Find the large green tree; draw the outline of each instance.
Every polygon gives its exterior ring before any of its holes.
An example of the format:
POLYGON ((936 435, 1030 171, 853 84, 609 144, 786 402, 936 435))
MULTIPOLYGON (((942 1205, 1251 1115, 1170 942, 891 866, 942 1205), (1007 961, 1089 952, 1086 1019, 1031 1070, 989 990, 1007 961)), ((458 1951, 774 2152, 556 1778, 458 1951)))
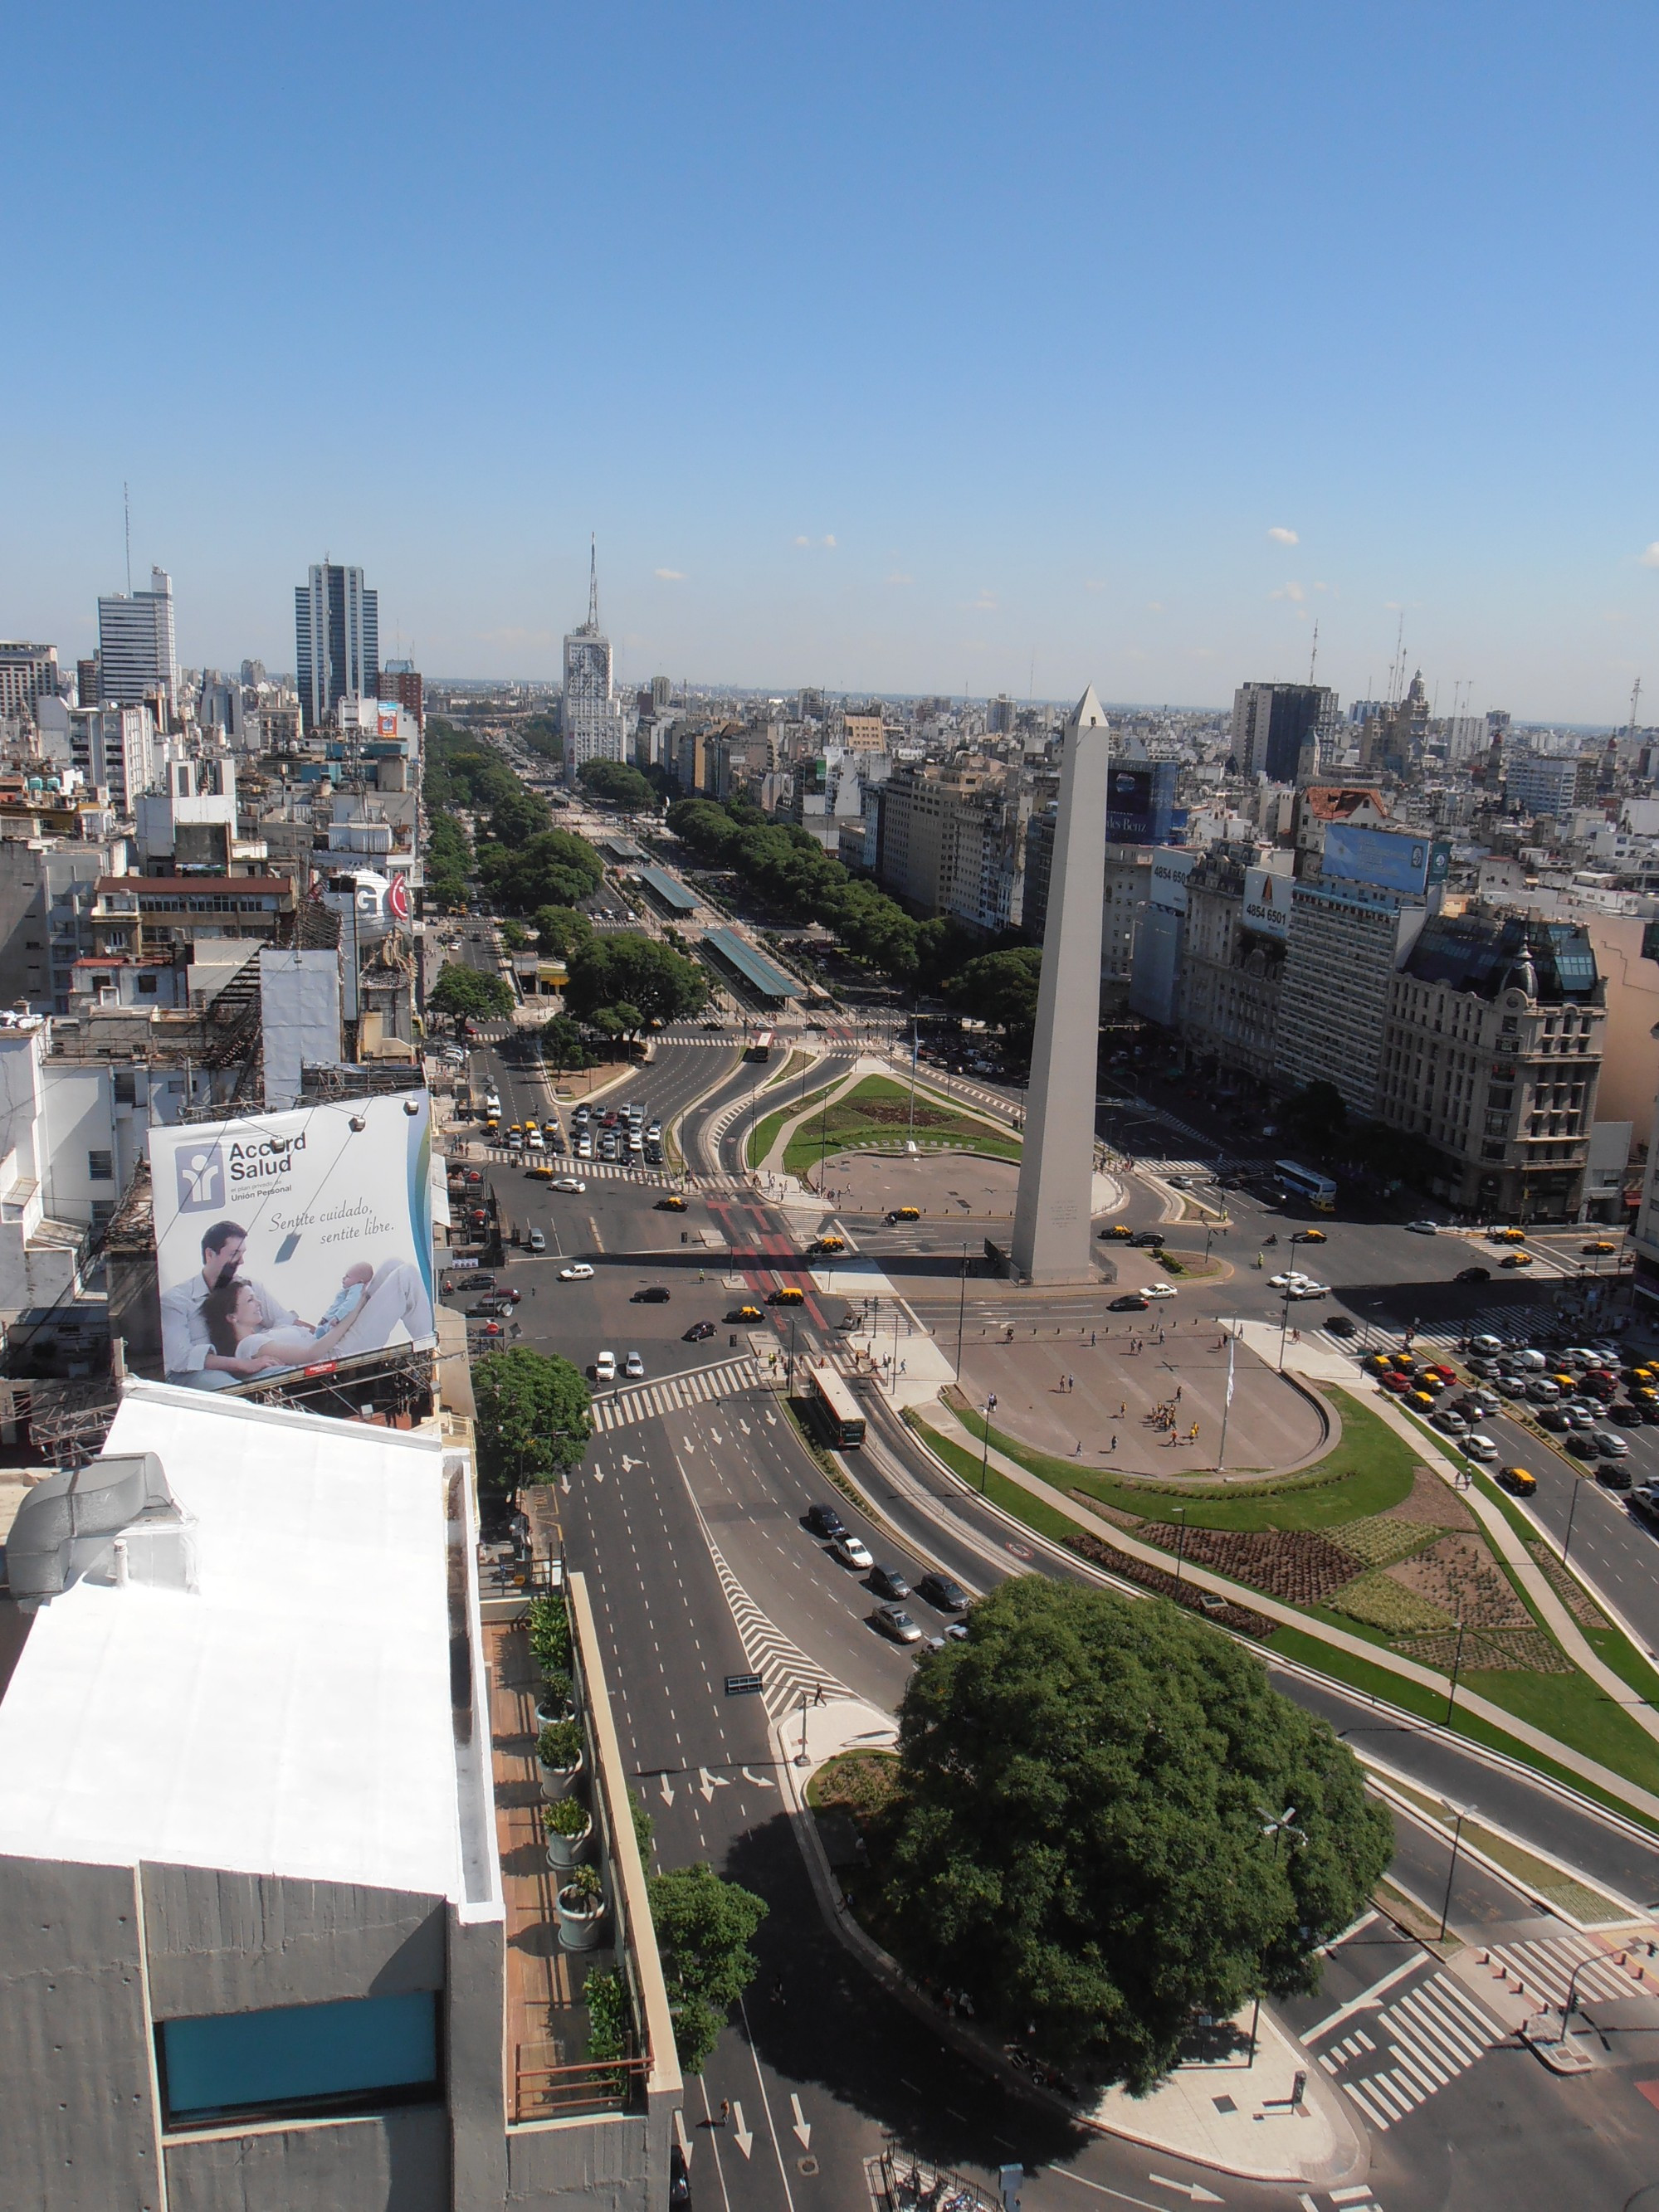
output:
POLYGON ((915 1972, 970 1990, 981 2014, 1032 2038, 1041 2054, 1144 2092, 1170 2068, 1198 2011, 1228 2016, 1257 1994, 1286 1996, 1317 1987, 1317 1947, 1355 1918, 1392 1854, 1389 1816, 1364 1797, 1358 1764, 1328 1727, 1271 1688, 1261 1660, 1177 1607, 1029 1576, 1006 1583, 975 1605, 966 1637, 927 1658, 907 1689, 901 1714, 900 1780, 883 1902, 890 1938, 915 1972), (1291 1826, 1266 1832, 1286 1812, 1291 1826))
POLYGON ((993 1024, 1008 1035, 1029 1040, 1035 1027, 1042 955, 1039 947, 1029 946, 985 953, 969 960, 947 984, 945 994, 959 1012, 993 1024))
POLYGON ((637 769, 627 763, 597 758, 582 763, 578 771, 579 781, 591 795, 603 801, 632 809, 655 808, 658 796, 653 786, 637 769))
POLYGON ((615 1008, 625 1003, 638 1011, 643 1021, 665 1023, 697 1012, 708 998, 707 981, 700 966, 664 943, 634 932, 618 932, 595 938, 571 957, 565 1001, 570 1012, 590 1018, 602 1008, 615 1008))
POLYGON ((509 911, 532 915, 545 905, 573 906, 598 889, 604 878, 604 864, 592 845, 574 832, 545 830, 514 847, 495 842, 479 847, 477 866, 495 898, 509 911))
POLYGON ((553 1070, 562 1073, 586 1068, 595 1064, 595 1055, 587 1042, 580 1023, 562 1013, 551 1017, 540 1031, 544 1060, 553 1070))
POLYGON ((730 2008, 752 1981, 757 1967, 748 1947, 769 1909, 762 1898, 716 1875, 702 1863, 652 1878, 648 1887, 653 1923, 661 1958, 679 2061, 686 2074, 697 2074, 712 2050, 730 2008))
POLYGON ((589 917, 579 907, 548 905, 537 909, 534 919, 538 950, 544 957, 567 959, 591 940, 594 933, 589 917))
POLYGON ((459 1030, 465 1020, 497 1018, 511 1013, 515 1002, 513 989, 504 977, 452 963, 445 964, 427 997, 427 1009, 433 1014, 453 1018, 459 1030))
POLYGON ((549 1483, 580 1465, 592 1432, 590 1389, 580 1370, 566 1359, 520 1347, 487 1352, 472 1367, 481 1475, 485 1483, 501 1492, 525 1482, 549 1483))

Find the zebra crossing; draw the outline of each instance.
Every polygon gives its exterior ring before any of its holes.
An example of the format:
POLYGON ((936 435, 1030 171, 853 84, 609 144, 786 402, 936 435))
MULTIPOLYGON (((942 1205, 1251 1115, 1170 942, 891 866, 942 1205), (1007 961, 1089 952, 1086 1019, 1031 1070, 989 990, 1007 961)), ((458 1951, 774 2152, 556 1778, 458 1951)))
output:
POLYGON ((1341 2023, 1348 2031, 1317 2056, 1321 2068, 1340 2083, 1374 2128, 1383 2132, 1404 2119, 1506 2038, 1509 2032, 1492 2020, 1456 1980, 1437 1971, 1367 2013, 1369 2027, 1352 2014, 1341 2023))
POLYGON ((1532 1939, 1519 1939, 1491 1947, 1487 1954, 1495 1972, 1500 1970, 1522 1984, 1522 1995, 1540 1999, 1559 2014, 1577 1973, 1574 2007, 1597 1999, 1608 2003, 1659 1997, 1659 1968, 1648 1958, 1644 1939, 1639 1960, 1627 1952, 1609 1953, 1604 1946, 1588 1936, 1565 1935, 1532 1939))
POLYGON ((752 1388, 759 1377, 755 1359, 745 1356, 629 1388, 592 1401, 592 1412, 596 1432, 605 1433, 648 1419, 723 1399, 735 1391, 752 1388))
POLYGON ((805 1702, 818 1703, 854 1698, 854 1692, 811 1659, 771 1621, 747 1595, 727 1563, 692 1492, 693 1508, 738 1632, 750 1670, 763 1678, 762 1698, 770 1719, 775 1722, 805 1702))

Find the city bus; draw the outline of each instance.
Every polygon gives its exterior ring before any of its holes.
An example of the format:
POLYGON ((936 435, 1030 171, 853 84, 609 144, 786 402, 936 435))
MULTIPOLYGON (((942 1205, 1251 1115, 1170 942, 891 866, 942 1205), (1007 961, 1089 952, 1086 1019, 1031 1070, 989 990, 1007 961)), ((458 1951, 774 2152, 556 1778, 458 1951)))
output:
POLYGON ((744 1056, 746 1060, 763 1062, 769 1060, 774 1041, 774 1033, 769 1030, 763 1030, 757 1033, 746 1048, 744 1056))
POLYGON ((1289 1196, 1306 1200, 1319 1211, 1330 1212, 1334 1211, 1337 1187, 1333 1179, 1316 1171, 1308 1170, 1291 1161, 1281 1160, 1274 1163, 1274 1171, 1289 1196))
POLYGON ((866 1418, 846 1382, 829 1365, 807 1369, 808 1401, 811 1415, 830 1448, 848 1450, 862 1446, 866 1432, 866 1418))

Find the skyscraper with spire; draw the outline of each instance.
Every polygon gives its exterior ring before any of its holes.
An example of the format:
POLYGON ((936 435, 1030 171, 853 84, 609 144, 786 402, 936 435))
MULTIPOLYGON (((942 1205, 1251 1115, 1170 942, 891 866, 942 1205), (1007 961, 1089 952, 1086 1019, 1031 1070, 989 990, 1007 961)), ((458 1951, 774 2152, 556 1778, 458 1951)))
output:
POLYGON ((590 603, 586 621, 564 637, 562 724, 564 743, 564 770, 566 783, 574 784, 583 763, 592 759, 627 760, 630 721, 626 706, 614 693, 611 645, 599 626, 597 581, 596 542, 590 540, 590 603))

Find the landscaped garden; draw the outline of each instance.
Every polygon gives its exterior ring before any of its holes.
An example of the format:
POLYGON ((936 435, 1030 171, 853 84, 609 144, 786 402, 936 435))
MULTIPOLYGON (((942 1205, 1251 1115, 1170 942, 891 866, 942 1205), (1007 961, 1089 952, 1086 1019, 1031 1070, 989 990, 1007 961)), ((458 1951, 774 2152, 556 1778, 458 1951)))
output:
POLYGON ((870 1076, 800 1125, 788 1140, 784 1157, 785 1170, 802 1177, 823 1158, 851 1150, 901 1151, 912 1139, 920 1151, 973 1151, 1008 1160, 1020 1158, 1021 1139, 1004 1127, 938 1101, 919 1090, 913 1097, 908 1085, 882 1076, 870 1076))

